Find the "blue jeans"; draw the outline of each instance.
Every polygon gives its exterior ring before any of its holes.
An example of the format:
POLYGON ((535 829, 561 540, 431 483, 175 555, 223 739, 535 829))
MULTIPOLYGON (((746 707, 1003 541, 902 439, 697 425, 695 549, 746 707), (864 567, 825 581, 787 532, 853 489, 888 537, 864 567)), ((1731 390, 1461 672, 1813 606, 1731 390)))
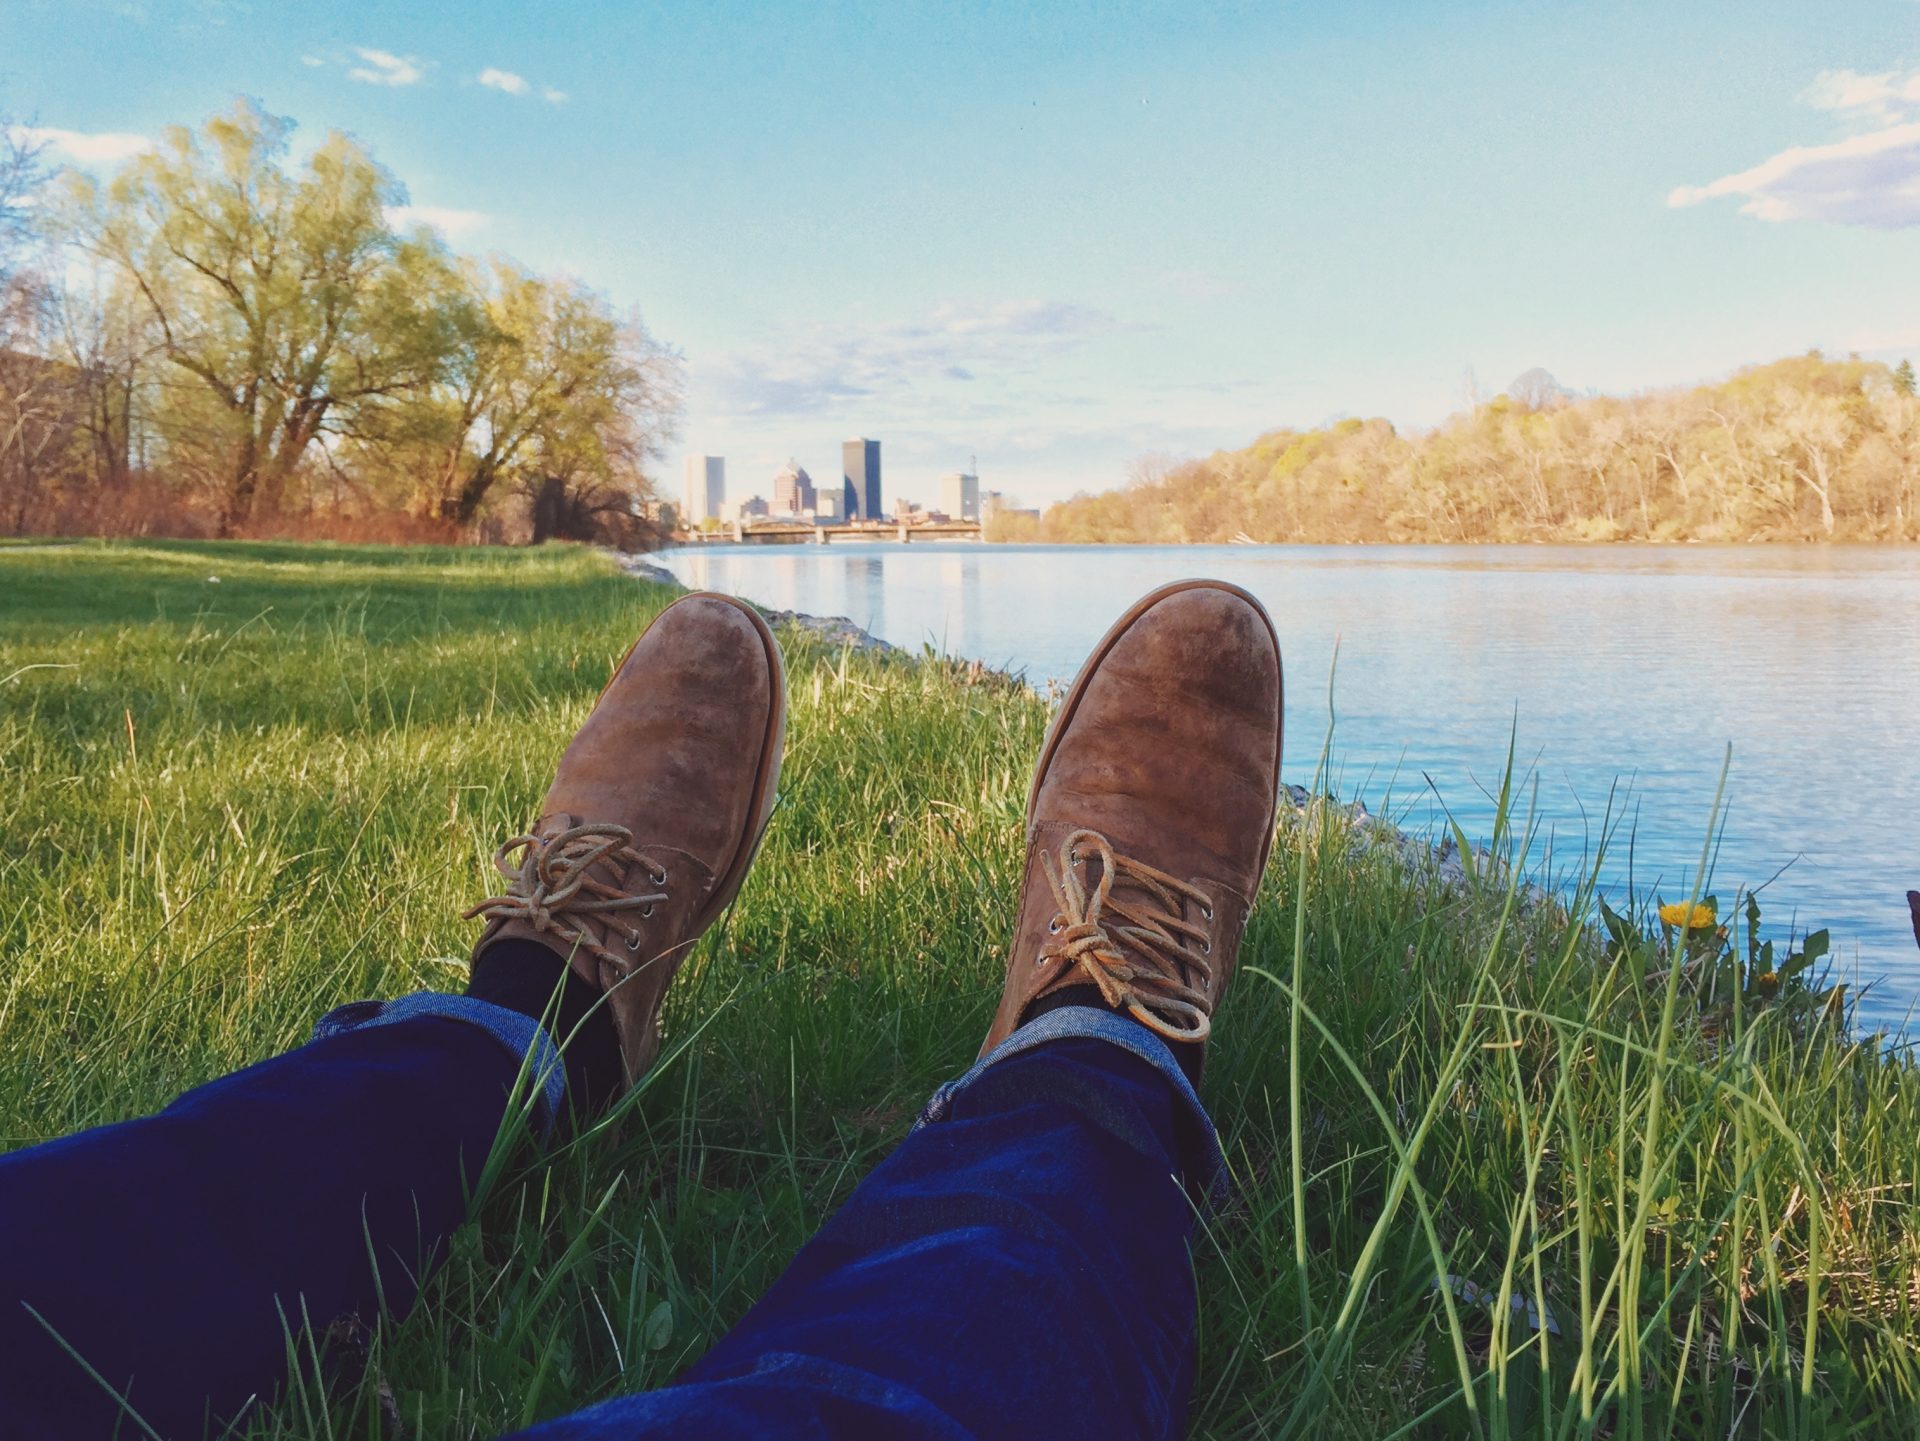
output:
MULTIPOLYGON (((1072 1007, 1040 1017, 932 1101, 912 1134, 868 1177, 739 1325, 672 1387, 609 1401, 526 1432, 529 1437, 1168 1437, 1180 1432, 1191 1375, 1195 1303, 1188 1247, 1196 1203, 1225 1173, 1209 1121, 1166 1047, 1147 1030, 1104 1011, 1072 1007)), ((0 1438, 141 1435, 127 1408, 164 1438, 193 1437, 273 1396, 287 1375, 287 1332, 404 1314, 468 1207, 471 1189, 509 1120, 523 1115, 536 1131, 553 1123, 563 1085, 544 1034, 518 1014, 465 998, 426 996, 335 1011, 309 1045, 189 1092, 159 1114, 0 1156, 0 1438)))

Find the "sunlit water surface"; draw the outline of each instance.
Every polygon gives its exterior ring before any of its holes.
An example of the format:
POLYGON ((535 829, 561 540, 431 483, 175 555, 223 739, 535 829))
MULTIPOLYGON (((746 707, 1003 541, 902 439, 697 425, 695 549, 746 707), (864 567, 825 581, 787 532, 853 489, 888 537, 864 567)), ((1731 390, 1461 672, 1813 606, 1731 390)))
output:
POLYGON ((1698 864, 1727 745, 1732 747, 1728 810, 1710 884, 1728 909, 1736 889, 1759 886, 1769 926, 1831 927, 1841 969, 1876 983, 1861 1010, 1869 1024, 1900 1026, 1920 994, 1920 962, 1903 893, 1920 881, 1920 549, 1847 547, 1046 547, 879 543, 687 548, 658 558, 686 583, 816 615, 843 615, 894 644, 935 649, 1023 672, 1034 685, 1067 680, 1116 615, 1149 587, 1204 574, 1244 585, 1267 605, 1281 633, 1286 674, 1286 779, 1311 784, 1333 704, 1332 784, 1418 830, 1443 822, 1441 800, 1476 841, 1487 836, 1512 735, 1544 842, 1536 857, 1562 880, 1586 866, 1609 806, 1624 820, 1602 866, 1609 893, 1685 899, 1698 864))

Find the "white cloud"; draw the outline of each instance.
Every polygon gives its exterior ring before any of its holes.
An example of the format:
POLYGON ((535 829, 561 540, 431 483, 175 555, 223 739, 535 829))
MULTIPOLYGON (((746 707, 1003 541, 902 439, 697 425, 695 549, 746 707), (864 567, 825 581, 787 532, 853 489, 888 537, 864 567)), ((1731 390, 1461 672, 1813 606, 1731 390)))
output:
POLYGON ((321 68, 327 63, 322 57, 310 54, 305 54, 300 57, 302 65, 311 68, 321 68))
POLYGON ((349 77, 366 83, 394 87, 411 86, 424 78, 424 70, 416 57, 402 57, 380 49, 356 47, 355 52, 365 64, 348 70, 349 77))
MULTIPOLYGON (((533 92, 535 88, 522 74, 501 68, 488 66, 476 75, 477 84, 514 96, 524 96, 533 92)), ((566 92, 550 86, 541 86, 538 91, 540 98, 550 104, 558 105, 566 102, 569 97, 566 92)))
POLYGON ((496 89, 511 95, 520 95, 527 92, 529 85, 525 78, 513 72, 488 66, 477 75, 478 83, 483 86, 496 89))
POLYGON ((907 335, 983 336, 1061 336, 1108 328, 1111 319, 1102 313, 1067 302, 1031 299, 1000 302, 985 308, 945 305, 935 308, 927 325, 906 328, 907 335))
POLYGON ((1028 377, 1037 362, 1118 327, 1112 316, 1074 303, 1046 300, 1012 300, 984 306, 941 305, 918 320, 865 327, 819 326, 776 344, 751 347, 720 357, 705 373, 723 413, 741 416, 803 415, 830 411, 845 403, 883 396, 901 397, 929 384, 949 398, 952 385, 1028 377))
POLYGON ((1920 226, 1920 70, 1868 73, 1844 69, 1821 72, 1799 99, 1809 106, 1836 116, 1858 132, 1824 144, 1791 146, 1752 167, 1701 185, 1682 185, 1669 192, 1667 204, 1677 209, 1723 198, 1740 198, 1740 212, 1773 223, 1808 220, 1881 229, 1920 226))
POLYGON ((1844 116, 1869 118, 1880 123, 1893 123, 1910 116, 1916 107, 1920 107, 1920 70, 1904 75, 1897 71, 1865 74, 1848 69, 1822 71, 1801 98, 1807 105, 1844 116))
POLYGON ((1790 147, 1752 168, 1700 186, 1680 186, 1669 194, 1668 205, 1679 208, 1729 196, 1745 197, 1740 212, 1771 222, 1814 220, 1890 230, 1920 225, 1920 121, 1861 134, 1829 145, 1790 147))
POLYGON ((30 145, 41 145, 73 162, 85 165, 113 163, 127 160, 152 148, 154 142, 144 135, 120 132, 85 132, 49 127, 15 126, 11 132, 17 141, 30 145))
POLYGON ((437 206, 407 205, 388 208, 386 214, 388 223, 398 229, 406 229, 418 225, 425 225, 438 231, 449 240, 458 240, 490 225, 491 217, 485 212, 437 206))

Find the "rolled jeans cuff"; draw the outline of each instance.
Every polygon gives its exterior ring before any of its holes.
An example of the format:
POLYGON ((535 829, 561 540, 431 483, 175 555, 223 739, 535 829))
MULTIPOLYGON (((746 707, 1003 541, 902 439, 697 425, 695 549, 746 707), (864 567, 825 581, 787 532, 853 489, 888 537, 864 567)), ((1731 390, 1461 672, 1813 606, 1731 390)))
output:
POLYGON ((357 1001, 339 1007, 322 1016, 314 1027, 313 1039, 317 1041, 368 1027, 393 1024, 420 1018, 440 1018, 478 1027, 499 1042, 524 1069, 535 1103, 535 1131, 543 1140, 551 1134, 563 1111, 566 1098, 566 1076, 559 1049, 540 1023, 523 1013, 468 996, 423 991, 390 1001, 357 1001))
POLYGON ((1230 1190, 1227 1166, 1216 1130, 1193 1087, 1168 1046, 1157 1034, 1135 1021, 1104 1008, 1068 1005, 1049 1012, 1023 1025, 964 1074, 936 1089, 913 1126, 915 1130, 948 1119, 955 1098, 992 1066, 1057 1040, 1083 1036, 1106 1041, 1146 1061, 1165 1078, 1186 1121, 1180 1162, 1189 1193, 1215 1209, 1226 1202, 1230 1190))

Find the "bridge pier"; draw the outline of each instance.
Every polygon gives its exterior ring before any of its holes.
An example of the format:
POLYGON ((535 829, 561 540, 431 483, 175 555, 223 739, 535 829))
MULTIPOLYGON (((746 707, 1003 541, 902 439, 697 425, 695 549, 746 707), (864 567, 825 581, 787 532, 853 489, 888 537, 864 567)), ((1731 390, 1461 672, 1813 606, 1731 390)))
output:
POLYGON ((910 526, 903 521, 897 525, 897 541, 903 545, 911 542, 910 526))

